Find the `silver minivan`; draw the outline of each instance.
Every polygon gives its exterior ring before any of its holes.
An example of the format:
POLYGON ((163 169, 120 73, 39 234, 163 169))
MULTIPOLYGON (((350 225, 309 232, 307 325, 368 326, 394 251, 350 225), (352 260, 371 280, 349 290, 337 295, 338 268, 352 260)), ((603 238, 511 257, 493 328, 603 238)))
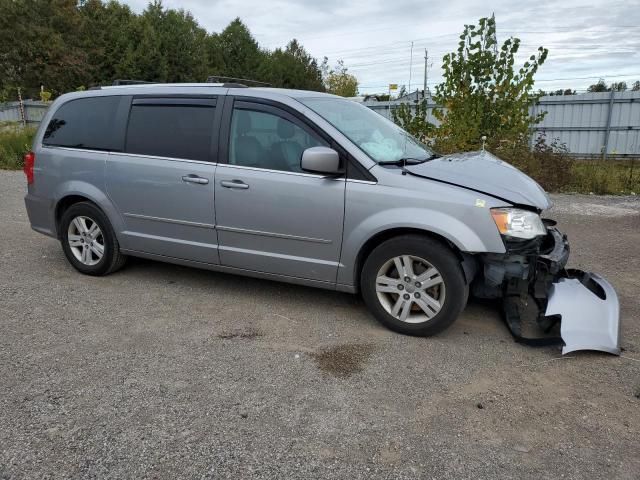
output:
POLYGON ((528 343, 564 342, 564 352, 587 348, 619 353, 619 308, 616 293, 607 281, 595 274, 565 269, 569 252, 568 241, 543 214, 552 205, 546 193, 533 179, 486 151, 440 156, 388 120, 356 102, 323 93, 208 83, 200 84, 155 84, 106 87, 62 95, 50 106, 24 163, 29 188, 25 200, 32 229, 60 240, 65 255, 74 268, 87 275, 107 275, 123 266, 128 255, 209 269, 361 294, 372 314, 392 330, 411 335, 433 335, 449 326, 465 307, 469 293, 477 297, 501 299, 504 318, 516 340, 528 343), (534 339, 523 335, 523 305, 538 305, 538 325, 544 333, 534 339))

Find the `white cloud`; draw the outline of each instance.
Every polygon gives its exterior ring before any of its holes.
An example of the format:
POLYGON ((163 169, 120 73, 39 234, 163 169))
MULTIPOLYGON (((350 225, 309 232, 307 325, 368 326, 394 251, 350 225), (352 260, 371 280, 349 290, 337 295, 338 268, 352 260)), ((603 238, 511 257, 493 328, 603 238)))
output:
MULTIPOLYGON (((538 73, 539 87, 545 89, 568 88, 584 89, 602 75, 612 81, 640 79, 640 0, 620 1, 597 0, 590 3, 568 0, 561 3, 554 0, 527 1, 499 0, 488 2, 449 0, 398 0, 394 2, 379 0, 326 1, 308 0, 246 0, 242 2, 227 0, 164 0, 165 7, 188 9, 205 29, 218 32, 236 17, 240 17, 263 47, 272 48, 284 45, 296 37, 309 52, 320 60, 326 55, 332 62, 341 58, 359 80, 362 92, 384 91, 388 83, 408 84, 411 41, 415 43, 413 50, 412 88, 421 88, 424 68, 424 49, 428 49, 432 64, 429 73, 429 84, 433 85, 441 80, 440 66, 442 55, 456 48, 458 37, 465 23, 476 23, 481 16, 496 15, 499 41, 513 35, 522 39, 522 61, 542 45, 550 49, 549 57, 538 73)), ((146 6, 145 0, 124 0, 138 13, 146 6)))

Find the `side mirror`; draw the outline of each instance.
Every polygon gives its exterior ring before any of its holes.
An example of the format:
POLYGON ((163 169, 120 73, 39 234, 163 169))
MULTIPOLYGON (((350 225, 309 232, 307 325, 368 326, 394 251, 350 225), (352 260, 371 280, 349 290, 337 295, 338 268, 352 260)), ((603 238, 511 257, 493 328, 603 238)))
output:
POLYGON ((339 155, 336 151, 330 148, 321 146, 308 148, 303 152, 301 160, 301 166, 302 170, 313 173, 334 174, 341 173, 339 155))

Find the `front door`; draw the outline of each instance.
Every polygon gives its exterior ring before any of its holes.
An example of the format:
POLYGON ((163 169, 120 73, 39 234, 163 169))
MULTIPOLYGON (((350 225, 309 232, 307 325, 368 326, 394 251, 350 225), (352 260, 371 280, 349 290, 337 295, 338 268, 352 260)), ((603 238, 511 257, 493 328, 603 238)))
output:
POLYGON ((217 147, 215 139, 216 98, 141 97, 133 99, 129 116, 124 153, 111 153, 108 157, 105 174, 107 191, 123 218, 125 229, 120 235, 122 249, 214 264, 219 263, 215 226, 214 191, 215 156, 217 147))
POLYGON ((274 106, 235 100, 229 121, 228 142, 222 150, 227 161, 218 165, 216 172, 215 198, 220 260, 222 265, 249 270, 335 283, 341 247, 344 210, 345 178, 334 178, 303 172, 300 167, 301 154, 307 148, 327 144, 312 128, 289 113, 274 106))

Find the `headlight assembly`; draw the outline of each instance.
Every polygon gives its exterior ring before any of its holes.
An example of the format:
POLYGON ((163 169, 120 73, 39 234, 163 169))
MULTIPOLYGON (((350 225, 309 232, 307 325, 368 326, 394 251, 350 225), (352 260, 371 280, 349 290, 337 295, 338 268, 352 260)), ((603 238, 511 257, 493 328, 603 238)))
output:
POLYGON ((540 217, 537 213, 525 210, 514 208, 495 208, 490 210, 494 221, 499 231, 503 235, 523 239, 532 239, 538 236, 546 234, 546 230, 540 217))

